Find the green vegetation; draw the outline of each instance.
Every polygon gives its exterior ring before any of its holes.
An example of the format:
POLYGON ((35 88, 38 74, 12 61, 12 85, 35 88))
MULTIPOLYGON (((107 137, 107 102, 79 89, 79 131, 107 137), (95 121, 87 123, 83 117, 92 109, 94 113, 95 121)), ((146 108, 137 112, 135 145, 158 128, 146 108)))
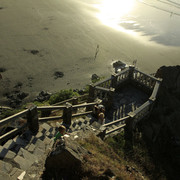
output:
POLYGON ((125 141, 124 136, 124 131, 123 131, 117 135, 113 137, 109 137, 105 139, 105 142, 111 146, 117 154, 121 156, 121 157, 124 156, 125 141))
MULTIPOLYGON (((47 101, 42 102, 34 101, 35 102, 25 104, 20 107, 16 108, 17 109, 7 110, 2 110, 1 114, 0 115, 0 119, 2 119, 10 116, 24 110, 25 109, 31 104, 33 104, 37 106, 46 106, 69 99, 76 96, 76 97, 80 95, 78 93, 73 91, 72 89, 67 89, 69 90, 62 90, 52 95, 51 96, 49 100, 47 101)), ((88 91, 88 88, 87 89, 88 91)))
POLYGON ((84 180, 87 179, 101 179, 105 178, 104 176, 105 172, 109 169, 114 173, 114 179, 121 180, 128 180, 143 179, 142 175, 135 165, 132 163, 126 161, 123 156, 119 155, 114 148, 113 148, 106 142, 110 142, 112 143, 117 147, 113 141, 109 140, 105 141, 105 142, 98 138, 93 134, 86 138, 79 140, 80 145, 81 145, 91 153, 85 157, 84 158, 84 163, 82 167, 83 174, 84 180), (130 170, 127 169, 129 168, 130 170))
POLYGON ((0 119, 2 119, 8 117, 21 111, 23 110, 21 109, 14 109, 10 110, 2 110, 2 111, 0 115, 0 119))
POLYGON ((63 101, 67 99, 69 99, 75 96, 79 96, 80 95, 76 92, 75 92, 71 89, 67 90, 62 90, 51 96, 48 102, 50 103, 48 104, 54 104, 58 102, 63 101))
POLYGON ((125 146, 124 131, 115 136, 106 138, 105 141, 103 141, 94 135, 92 135, 87 138, 79 140, 79 143, 86 149, 90 152, 90 155, 86 156, 84 161, 83 168, 84 174, 88 174, 87 178, 83 179, 99 179, 99 177, 103 176, 104 172, 109 168, 114 174, 116 179, 126 180, 143 179, 161 179, 166 180, 165 174, 161 167, 156 163, 153 160, 143 140, 142 139, 136 140, 132 150, 128 150, 125 146))
POLYGON ((91 79, 91 82, 94 83, 98 82, 104 79, 106 77, 102 76, 100 77, 96 77, 98 78, 91 79))
POLYGON ((134 145, 132 150, 128 150, 125 146, 124 132, 121 132, 121 133, 113 137, 108 137, 105 141, 106 143, 110 145, 117 154, 122 157, 126 160, 126 163, 131 164, 135 167, 137 167, 142 173, 147 175, 149 179, 161 179, 166 180, 165 174, 159 164, 152 159, 146 144, 142 138, 139 138, 135 140, 134 145))

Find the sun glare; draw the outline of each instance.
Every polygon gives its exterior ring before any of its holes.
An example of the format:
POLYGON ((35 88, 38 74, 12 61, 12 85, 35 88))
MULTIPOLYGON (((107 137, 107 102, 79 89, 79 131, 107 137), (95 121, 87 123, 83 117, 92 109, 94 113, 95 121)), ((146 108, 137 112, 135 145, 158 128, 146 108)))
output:
POLYGON ((133 9, 135 2, 135 0, 102 0, 102 2, 98 5, 96 5, 96 8, 98 8, 99 12, 97 15, 98 19, 104 24, 108 26, 112 27, 116 29, 122 28, 119 26, 120 20, 121 19, 126 15, 133 9))

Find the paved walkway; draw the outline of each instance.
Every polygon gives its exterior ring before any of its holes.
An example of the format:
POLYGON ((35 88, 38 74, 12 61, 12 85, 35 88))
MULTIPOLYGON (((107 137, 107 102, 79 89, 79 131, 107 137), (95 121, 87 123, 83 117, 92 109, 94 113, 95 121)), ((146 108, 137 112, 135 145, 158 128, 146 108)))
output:
POLYGON ((115 94, 113 100, 113 104, 111 110, 106 113, 106 123, 122 118, 128 115, 128 113, 135 110, 139 107, 144 103, 146 102, 149 97, 149 96, 140 90, 132 86, 128 87, 126 87, 121 90, 122 91, 115 92, 115 94))

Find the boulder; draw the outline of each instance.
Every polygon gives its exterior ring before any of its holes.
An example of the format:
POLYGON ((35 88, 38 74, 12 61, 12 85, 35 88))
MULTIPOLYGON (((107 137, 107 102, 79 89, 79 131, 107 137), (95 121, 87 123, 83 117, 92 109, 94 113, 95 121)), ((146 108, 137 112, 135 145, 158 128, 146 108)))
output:
POLYGON ((61 78, 64 76, 64 73, 59 71, 56 71, 54 74, 54 79, 61 78))
POLYGON ((6 68, 0 67, 0 72, 5 72, 6 70, 6 68))
POLYGON ((117 72, 123 70, 126 66, 126 64, 121 61, 117 61, 113 63, 113 68, 115 69, 115 73, 119 73, 117 72))
POLYGON ((49 99, 51 95, 52 94, 46 91, 41 91, 37 97, 36 97, 35 101, 37 101, 41 102, 49 100, 49 99))
POLYGON ((91 80, 94 81, 96 81, 100 79, 100 77, 96 74, 92 74, 91 80))
POLYGON ((45 165, 46 169, 45 173, 44 174, 46 178, 51 178, 58 174, 58 177, 70 179, 76 179, 76 174, 80 168, 83 161, 83 157, 87 154, 88 154, 87 150, 86 150, 77 143, 74 139, 69 137, 65 139, 65 145, 63 146, 62 144, 56 147, 56 149, 52 151, 48 157, 47 157, 45 165))

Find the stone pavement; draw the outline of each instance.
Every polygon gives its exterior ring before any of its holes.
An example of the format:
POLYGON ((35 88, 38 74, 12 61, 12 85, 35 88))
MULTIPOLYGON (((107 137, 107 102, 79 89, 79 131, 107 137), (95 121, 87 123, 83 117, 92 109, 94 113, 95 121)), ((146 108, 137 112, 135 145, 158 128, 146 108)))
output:
MULTIPOLYGON (((41 176, 44 170, 44 166, 48 153, 50 152, 54 142, 53 138, 57 132, 57 127, 53 127, 46 123, 40 124, 39 132, 34 136, 28 129, 21 135, 9 140, 2 146, 0 146, 0 179, 7 180, 27 179, 41 179, 41 176)), ((84 128, 88 126, 92 123, 91 116, 85 116, 82 118, 74 119, 71 126, 68 129, 68 133, 75 136, 79 130, 84 128)))
POLYGON ((34 135, 28 130, 26 131, 21 135, 9 140, 2 146, 0 146, 0 179, 9 179, 13 180, 21 179, 24 174, 24 179, 40 179, 41 174, 43 171, 43 163, 45 163, 46 157, 48 153, 54 142, 53 143, 52 136, 53 138, 56 132, 56 128, 51 127, 51 126, 46 123, 43 123, 40 127, 39 132, 35 135, 34 135))

